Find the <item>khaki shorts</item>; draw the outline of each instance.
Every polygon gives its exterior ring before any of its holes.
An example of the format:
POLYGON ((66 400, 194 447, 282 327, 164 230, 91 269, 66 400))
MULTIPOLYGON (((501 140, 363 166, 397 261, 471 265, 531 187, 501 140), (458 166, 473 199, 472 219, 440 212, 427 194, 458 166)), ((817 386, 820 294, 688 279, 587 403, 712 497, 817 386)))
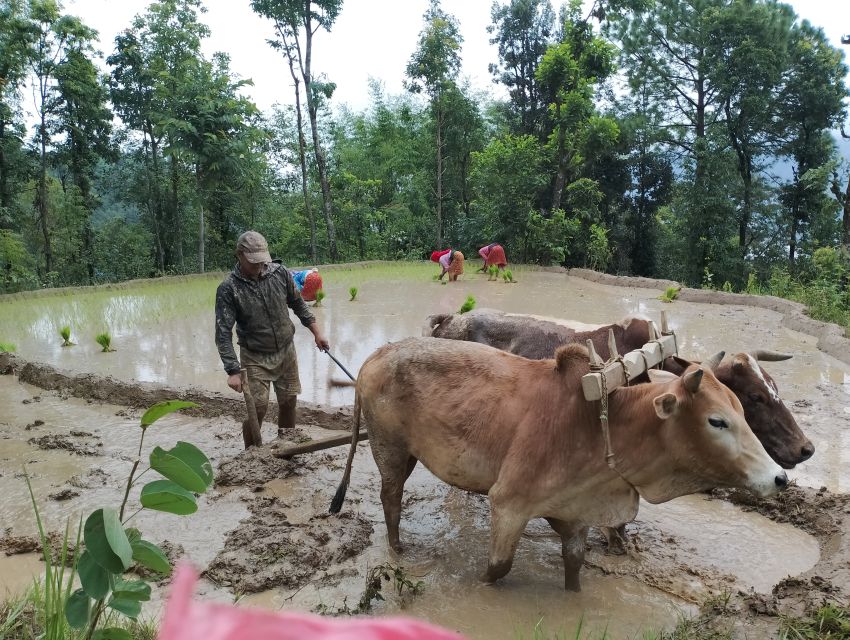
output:
POLYGON ((299 394, 301 390, 296 351, 294 343, 290 342, 288 346, 278 352, 270 353, 259 353, 240 348, 240 356, 241 366, 246 369, 249 387, 257 407, 268 405, 269 389, 270 383, 274 385, 277 398, 279 402, 287 396, 294 396, 299 394))

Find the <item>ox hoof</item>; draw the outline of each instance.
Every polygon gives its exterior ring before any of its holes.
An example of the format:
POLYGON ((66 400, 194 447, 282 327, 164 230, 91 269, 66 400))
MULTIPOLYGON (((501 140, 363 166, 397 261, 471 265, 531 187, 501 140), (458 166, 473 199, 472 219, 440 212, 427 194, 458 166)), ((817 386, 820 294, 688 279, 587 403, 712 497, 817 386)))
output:
POLYGON ((579 580, 573 581, 565 581, 565 590, 572 592, 581 592, 581 586, 579 580))
POLYGON ((626 544, 623 540, 619 538, 614 538, 616 539, 609 540, 606 551, 607 554, 612 555, 617 555, 619 556, 627 554, 626 544))

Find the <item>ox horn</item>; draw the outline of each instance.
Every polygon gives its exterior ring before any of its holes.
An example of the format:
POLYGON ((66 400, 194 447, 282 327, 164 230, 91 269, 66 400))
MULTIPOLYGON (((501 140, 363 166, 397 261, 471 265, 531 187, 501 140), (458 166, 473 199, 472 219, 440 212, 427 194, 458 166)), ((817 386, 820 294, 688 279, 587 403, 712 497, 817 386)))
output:
POLYGON ((752 350, 747 353, 758 361, 783 361, 792 358, 792 354, 788 354, 760 349, 758 350, 752 350))
POLYGON ((694 393, 698 390, 704 374, 704 371, 701 367, 692 372, 684 375, 682 379, 684 388, 690 393, 694 393))
POLYGON ((704 364, 714 372, 723 359, 725 355, 725 351, 719 351, 712 356, 703 363, 704 364))

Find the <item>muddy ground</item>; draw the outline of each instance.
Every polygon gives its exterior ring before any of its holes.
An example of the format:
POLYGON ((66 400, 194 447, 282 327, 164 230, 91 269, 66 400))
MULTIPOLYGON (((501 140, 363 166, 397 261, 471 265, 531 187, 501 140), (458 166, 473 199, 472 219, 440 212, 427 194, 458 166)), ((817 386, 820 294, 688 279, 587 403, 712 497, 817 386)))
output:
MULTIPOLYGON (((273 441, 258 449, 241 451, 241 439, 232 419, 213 423, 211 456, 217 469, 217 483, 204 508, 214 517, 217 502, 238 501, 247 513, 235 527, 229 526, 202 568, 208 597, 225 599, 274 590, 292 595, 307 591, 293 605, 323 612, 348 612, 362 596, 368 571, 382 560, 405 569, 414 579, 425 578, 426 588, 439 589, 452 555, 441 547, 458 544, 456 551, 475 573, 484 566, 489 515, 485 497, 454 490, 428 478, 427 471, 416 471, 406 489, 402 532, 411 544, 411 556, 395 556, 383 546, 384 530, 378 498, 378 477, 366 442, 360 443, 349 497, 340 516, 326 514, 347 454, 347 446, 284 460, 273 455, 282 442, 273 441), (341 594, 328 601, 327 592, 341 594)), ((770 593, 758 593, 742 585, 736 577, 687 552, 689 542, 640 517, 628 526, 630 544, 627 556, 608 555, 602 535, 591 533, 582 583, 626 578, 696 606, 711 601, 705 613, 714 627, 775 629, 782 615, 798 615, 825 602, 850 603, 850 542, 850 495, 794 486, 772 500, 758 500, 743 492, 717 491, 697 499, 723 502, 792 526, 817 538, 821 556, 813 568, 793 577, 779 580, 770 593)), ((51 491, 49 497, 73 508, 90 492, 121 485, 120 465, 97 463, 98 459, 121 461, 120 447, 107 446, 100 456, 86 459, 94 464, 51 491)), ((97 426, 57 433, 49 419, 29 429, 33 446, 57 447, 72 457, 106 437, 97 426)), ((534 563, 551 556, 557 541, 542 521, 529 524, 516 562, 535 572, 534 563)), ((37 551, 36 539, 7 530, 0 540, 0 547, 7 555, 37 551)), ((300 424, 287 439, 296 443, 328 432, 313 424, 300 424)), ((388 603, 375 603, 378 612, 412 604, 386 586, 388 603)), ((140 411, 103 405, 107 412, 131 423, 140 411)), ((45 403, 74 402, 55 391, 39 391, 45 403)), ((183 546, 159 535, 175 560, 184 554, 183 546)), ((35 420, 19 424, 5 423, 10 432, 32 425, 35 420)), ((560 574, 557 567, 546 574, 547 581, 560 574)), ((507 590, 518 585, 516 579, 497 589, 507 590)), ((25 398, 36 414, 40 403, 25 398)), ((51 537, 55 549, 60 535, 55 530, 51 537)), ((197 559, 191 547, 184 552, 197 559)))
MULTIPOLYGON (((203 570, 202 598, 325 612, 350 612, 362 600, 370 570, 383 565, 399 568, 412 583, 423 582, 424 593, 413 598, 395 585, 385 584, 385 602, 372 601, 376 614, 405 611, 478 637, 527 637, 537 618, 552 617, 558 609, 599 610, 672 627, 678 614, 663 616, 657 613, 671 602, 688 614, 701 613, 709 626, 732 630, 737 637, 770 637, 783 614, 798 615, 825 602, 850 603, 850 499, 843 453, 850 450, 846 391, 831 379, 782 386, 780 390, 803 428, 829 425, 828 439, 821 437, 815 457, 817 473, 807 464, 791 474, 801 482, 776 498, 762 501, 742 492, 720 491, 684 499, 683 511, 662 511, 643 505, 636 521, 628 525, 629 551, 625 556, 608 555, 600 532, 591 531, 580 595, 561 592, 560 543, 543 521, 533 521, 525 532, 512 573, 494 587, 481 587, 474 581, 485 565, 489 519, 486 498, 447 487, 418 467, 406 486, 402 527, 405 554, 399 557, 386 548, 377 474, 367 441, 359 444, 348 498, 339 517, 326 512, 341 475, 348 445, 285 460, 275 456, 275 442, 244 453, 237 422, 244 414, 240 401, 209 391, 121 381, 89 374, 78 374, 0 354, 1 398, 15 404, 13 411, 0 412, 0 443, 14 443, 16 450, 0 454, 0 486, 6 489, 24 482, 13 464, 28 463, 56 543, 61 519, 115 499, 133 456, 133 427, 144 408, 162 399, 187 399, 202 405, 163 431, 201 446, 216 466, 216 486, 203 500, 198 515, 179 521, 153 517, 140 523, 151 539, 166 546, 173 560, 187 555, 203 570), (741 530, 729 530, 719 551, 698 540, 702 529, 722 520, 746 522, 741 530), (737 572, 735 551, 765 564, 764 576, 737 572), (771 573, 758 553, 770 555, 778 547, 792 575, 771 573), (518 634, 506 628, 499 610, 528 611, 518 634), (668 526, 682 512, 682 521, 703 510, 710 515, 690 528, 668 526), (767 519, 775 525, 770 543, 758 544, 767 519), (835 491, 819 487, 824 474, 835 491), (816 559, 805 544, 812 537, 816 559)), ((294 443, 330 435, 328 429, 349 429, 350 409, 299 405, 298 426, 286 439, 294 443)), ((1 512, 14 526, 0 531, 0 548, 8 554, 30 554, 38 548, 31 527, 22 526, 28 507, 18 493, 14 510, 1 512)), ((614 638, 636 636, 635 627, 609 625, 614 638)), ((584 623, 608 625, 604 616, 584 623)))

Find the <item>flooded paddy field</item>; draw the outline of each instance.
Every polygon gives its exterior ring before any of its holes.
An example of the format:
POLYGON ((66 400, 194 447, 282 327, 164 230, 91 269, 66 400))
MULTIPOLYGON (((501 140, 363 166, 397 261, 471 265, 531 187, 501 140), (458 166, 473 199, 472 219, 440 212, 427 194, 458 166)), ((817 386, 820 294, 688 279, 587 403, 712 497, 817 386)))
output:
MULTIPOLYGON (((460 282, 442 285, 431 280, 434 267, 410 263, 322 270, 327 298, 315 311, 336 356, 354 373, 377 346, 419 333, 428 314, 456 311, 470 294, 479 306, 601 325, 635 313, 656 319, 667 310, 683 356, 700 359, 722 349, 728 352, 759 348, 793 353, 791 361, 763 363, 798 422, 817 448, 814 457, 788 473, 797 485, 774 500, 758 502, 731 492, 689 496, 661 505, 642 504, 637 520, 627 526, 632 543, 628 556, 607 555, 601 534, 592 531, 579 594, 564 592, 559 540, 543 521, 532 521, 522 538, 512 572, 494 587, 478 582, 486 562, 489 522, 486 498, 449 488, 419 466, 407 482, 401 528, 407 551, 400 557, 387 548, 377 472, 366 441, 359 445, 347 502, 340 517, 326 514, 349 448, 344 446, 280 461, 267 447, 244 454, 237 420, 231 415, 169 416, 149 430, 145 447, 170 446, 178 439, 194 443, 209 455, 217 471, 217 488, 201 499, 199 512, 186 518, 142 511, 134 522, 152 542, 167 542, 175 557, 186 555, 204 572, 200 596, 255 606, 334 613, 354 609, 363 595, 368 571, 389 562, 413 583, 422 581, 422 593, 397 595, 391 582, 383 587, 384 602, 373 602, 376 615, 403 613, 436 622, 474 638, 529 637, 536 625, 550 633, 570 634, 581 621, 585 629, 607 629, 612 638, 634 637, 642 629, 674 626, 681 615, 693 615, 708 598, 735 594, 740 618, 797 610, 820 595, 850 597, 850 550, 845 536, 850 486, 848 365, 818 351, 814 338, 783 328, 778 312, 732 304, 661 303, 655 289, 603 285, 556 272, 513 269, 519 284, 490 283, 470 266, 460 282), (348 300, 351 285, 360 289, 354 303, 348 300)), ((154 383, 241 399, 227 389, 212 337, 214 294, 222 275, 5 299, 0 306, 0 341, 15 343, 20 358, 91 378, 91 385, 154 383), (101 353, 93 334, 109 329, 117 352, 101 353), (76 346, 62 349, 59 328, 70 324, 76 346)), ((23 551, 36 530, 21 470, 25 464, 48 527, 55 532, 99 505, 117 504, 135 451, 140 408, 132 404, 103 404, 34 386, 0 375, 0 542, 9 551, 23 551)), ((329 388, 327 379, 344 377, 327 356, 315 350, 310 333, 295 325, 304 400, 333 416, 352 403, 352 389, 329 388)), ((0 589, 19 590, 40 565, 33 552, 0 556, 0 589)), ((298 425, 293 441, 329 435, 312 419, 298 425)), ((263 437, 270 441, 276 428, 266 424, 263 437)), ((346 429, 346 419, 327 422, 346 429)))

